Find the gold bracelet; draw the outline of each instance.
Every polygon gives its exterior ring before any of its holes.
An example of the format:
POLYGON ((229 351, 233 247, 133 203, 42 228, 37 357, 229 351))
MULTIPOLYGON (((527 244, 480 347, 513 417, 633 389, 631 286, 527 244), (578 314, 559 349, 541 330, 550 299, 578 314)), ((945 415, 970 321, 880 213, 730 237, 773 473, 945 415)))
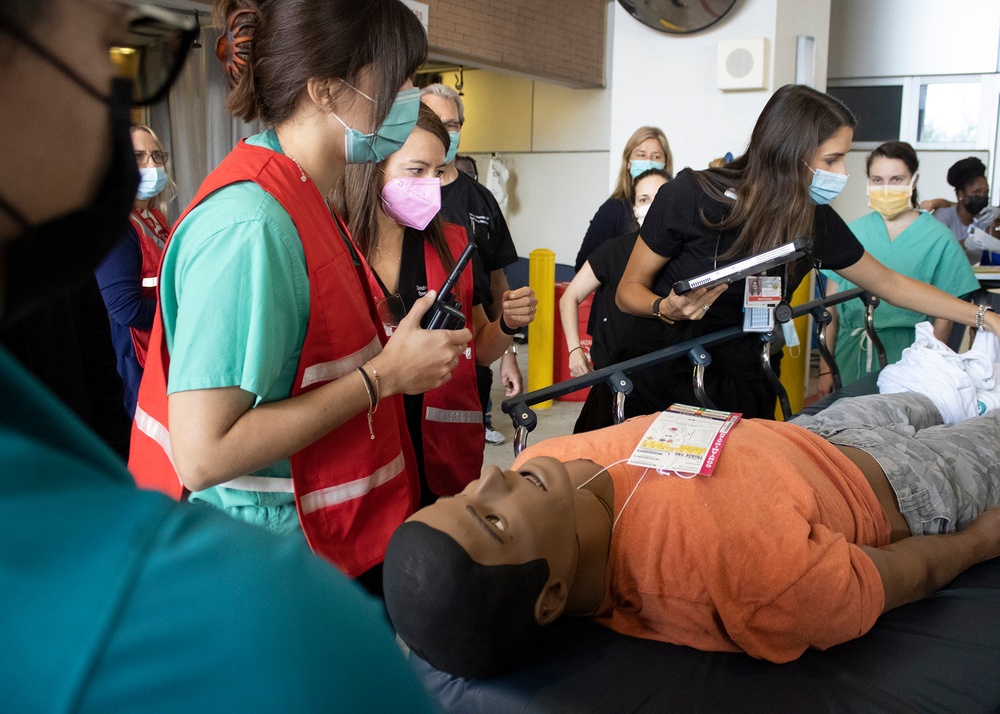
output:
POLYGON ((368 362, 367 365, 371 367, 373 375, 374 384, 375 400, 374 411, 377 411, 380 400, 380 380, 376 368, 372 362, 368 362))
POLYGON ((371 441, 375 439, 373 427, 373 416, 377 403, 377 394, 368 376, 362 366, 356 369, 361 374, 366 392, 369 396, 370 404, 367 417, 371 441))

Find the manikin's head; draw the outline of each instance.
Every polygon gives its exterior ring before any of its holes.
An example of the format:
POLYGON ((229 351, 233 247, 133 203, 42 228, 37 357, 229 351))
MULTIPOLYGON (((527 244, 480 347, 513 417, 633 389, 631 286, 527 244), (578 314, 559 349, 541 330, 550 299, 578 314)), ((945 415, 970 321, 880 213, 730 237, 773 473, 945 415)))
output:
POLYGON ((386 553, 384 570, 385 602, 394 627, 409 647, 434 667, 458 676, 479 678, 497 675, 523 659, 540 627, 556 620, 564 611, 579 560, 576 505, 580 492, 573 487, 565 465, 554 459, 540 456, 525 463, 516 473, 486 466, 480 478, 454 497, 444 498, 416 513, 394 533, 386 553))

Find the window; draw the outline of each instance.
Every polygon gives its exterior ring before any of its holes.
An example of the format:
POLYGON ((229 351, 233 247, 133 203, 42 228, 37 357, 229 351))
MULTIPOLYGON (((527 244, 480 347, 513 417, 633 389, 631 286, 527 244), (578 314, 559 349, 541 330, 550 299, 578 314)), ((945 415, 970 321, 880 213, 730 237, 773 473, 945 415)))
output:
POLYGON ((977 142, 981 108, 982 87, 979 83, 967 83, 951 82, 920 84, 920 90, 917 141, 946 144, 960 143, 973 144, 977 142))
POLYGON ((828 88, 829 93, 847 105, 859 120, 854 135, 854 142, 881 142, 901 139, 900 127, 903 101, 903 85, 892 85, 850 86, 832 86, 828 88))
POLYGON ((826 91, 843 102, 857 115, 858 123, 854 135, 854 150, 872 150, 882 142, 896 140, 910 142, 917 150, 986 150, 992 142, 997 119, 993 98, 1000 94, 1000 74, 994 75, 959 75, 842 79, 836 80, 826 91))

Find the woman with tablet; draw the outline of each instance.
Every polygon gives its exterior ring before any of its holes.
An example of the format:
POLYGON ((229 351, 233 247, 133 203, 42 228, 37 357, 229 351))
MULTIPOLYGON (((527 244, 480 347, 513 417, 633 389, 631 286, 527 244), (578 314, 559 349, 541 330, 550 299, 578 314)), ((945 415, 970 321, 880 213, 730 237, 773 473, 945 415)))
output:
MULTIPOLYGON (((804 237, 812 240, 811 255, 768 272, 781 280, 776 299, 787 301, 812 267, 827 268, 896 305, 965 324, 985 326, 990 332, 1000 332, 1000 317, 891 270, 872 258, 829 204, 847 182, 844 160, 850 149, 856 120, 850 110, 836 99, 803 85, 786 85, 773 94, 758 119, 745 154, 724 167, 699 171, 685 170, 659 192, 644 223, 618 291, 617 302, 623 310, 648 319, 638 320, 619 359, 638 356, 744 322, 744 306, 751 303, 745 281, 675 294, 673 284, 804 237)), ((776 398, 760 368, 761 343, 757 334, 749 334, 711 352, 713 361, 706 373, 706 393, 717 408, 741 412, 748 417, 772 417, 776 398)), ((691 381, 691 365, 685 360, 677 360, 663 367, 631 374, 635 389, 626 401, 627 416, 659 411, 674 402, 697 404, 691 381)))

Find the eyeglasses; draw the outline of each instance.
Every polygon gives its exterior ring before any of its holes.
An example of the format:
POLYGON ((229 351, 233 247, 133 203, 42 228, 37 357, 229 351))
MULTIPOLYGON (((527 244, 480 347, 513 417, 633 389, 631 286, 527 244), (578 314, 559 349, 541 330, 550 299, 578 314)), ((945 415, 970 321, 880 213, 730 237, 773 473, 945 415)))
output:
POLYGON ((162 151, 155 151, 151 152, 141 151, 135 151, 134 154, 137 164, 141 166, 151 159, 154 164, 159 165, 165 165, 170 153, 162 151))
POLYGON ((189 51, 200 33, 200 28, 196 15, 174 11, 135 0, 106 0, 108 4, 122 11, 126 20, 126 31, 123 37, 117 38, 110 49, 111 56, 121 75, 133 80, 133 104, 138 105, 152 104, 164 97, 180 72, 189 51))
MULTIPOLYGON (((177 12, 133 0, 104 0, 125 17, 125 34, 110 44, 109 52, 121 76, 132 80, 133 88, 132 103, 137 106, 152 104, 164 97, 181 70, 187 55, 200 31, 196 15, 177 12)), ((52 64, 95 97, 107 102, 108 97, 96 88, 67 63, 16 25, 1 23, 0 30, 6 32, 52 64)))

